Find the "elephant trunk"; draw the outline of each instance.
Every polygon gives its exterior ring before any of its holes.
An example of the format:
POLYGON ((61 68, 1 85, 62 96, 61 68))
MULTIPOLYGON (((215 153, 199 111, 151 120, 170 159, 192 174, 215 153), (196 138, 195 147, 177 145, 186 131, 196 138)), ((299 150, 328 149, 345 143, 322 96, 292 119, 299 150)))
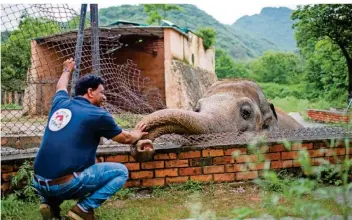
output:
POLYGON ((191 111, 175 109, 165 109, 153 113, 145 117, 142 122, 146 124, 146 131, 150 133, 144 138, 152 140, 164 134, 168 134, 172 133, 179 134, 201 134, 214 132, 214 126, 210 119, 214 116, 204 113, 200 113, 191 111))
POLYGON ((154 148, 152 142, 154 139, 164 134, 169 134, 173 133, 178 134, 199 134, 210 133, 215 132, 216 125, 214 124, 213 115, 204 113, 200 113, 191 111, 175 109, 163 109, 146 116, 142 121, 146 126, 145 130, 149 134, 142 138, 144 139, 139 141, 134 145, 131 146, 131 155, 138 161, 147 161, 152 159, 154 151, 154 148))

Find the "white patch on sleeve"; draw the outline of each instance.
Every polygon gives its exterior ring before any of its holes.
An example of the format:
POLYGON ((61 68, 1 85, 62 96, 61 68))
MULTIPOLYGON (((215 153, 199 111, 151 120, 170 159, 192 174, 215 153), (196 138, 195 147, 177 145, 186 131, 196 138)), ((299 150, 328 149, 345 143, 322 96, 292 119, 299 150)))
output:
POLYGON ((48 126, 51 131, 58 131, 65 127, 70 121, 72 116, 72 112, 68 109, 60 109, 56 111, 55 111, 51 117, 49 121, 49 122, 48 126))

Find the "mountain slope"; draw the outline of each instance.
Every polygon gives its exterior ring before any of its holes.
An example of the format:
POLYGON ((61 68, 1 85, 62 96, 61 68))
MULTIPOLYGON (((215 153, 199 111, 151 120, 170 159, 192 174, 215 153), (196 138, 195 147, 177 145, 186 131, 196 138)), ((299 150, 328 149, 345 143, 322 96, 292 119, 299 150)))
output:
POLYGON ((244 16, 239 19, 231 25, 235 31, 243 32, 249 34, 253 36, 261 36, 276 44, 282 49, 288 51, 292 51, 296 50, 296 42, 294 38, 294 33, 292 27, 293 22, 290 18, 291 14, 294 11, 290 9, 285 7, 274 8, 268 7, 262 9, 261 13, 251 16, 244 16))
MULTIPOLYGON (((180 12, 176 11, 166 12, 165 19, 170 21, 181 27, 186 27, 194 31, 195 31, 200 27, 210 26, 216 29, 217 33, 217 40, 216 47, 226 50, 234 59, 244 60, 257 57, 267 50, 279 50, 278 46, 267 39, 253 35, 247 32, 240 31, 235 29, 229 25, 222 24, 208 14, 193 5, 185 4, 180 5, 184 10, 180 12)), ((117 20, 124 20, 141 23, 146 23, 148 16, 143 10, 143 5, 121 5, 123 6, 105 8, 99 9, 99 19, 100 25, 105 25, 116 21, 117 20)))

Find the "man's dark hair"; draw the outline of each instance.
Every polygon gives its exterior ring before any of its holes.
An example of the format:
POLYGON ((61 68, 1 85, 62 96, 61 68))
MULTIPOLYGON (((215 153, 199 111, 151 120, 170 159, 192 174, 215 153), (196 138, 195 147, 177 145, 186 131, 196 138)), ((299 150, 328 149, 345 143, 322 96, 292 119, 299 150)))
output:
POLYGON ((77 96, 81 96, 85 95, 88 91, 89 88, 92 88, 93 90, 97 89, 100 84, 103 85, 104 85, 104 80, 100 77, 96 75, 92 74, 88 74, 78 79, 75 86, 75 95, 77 96))

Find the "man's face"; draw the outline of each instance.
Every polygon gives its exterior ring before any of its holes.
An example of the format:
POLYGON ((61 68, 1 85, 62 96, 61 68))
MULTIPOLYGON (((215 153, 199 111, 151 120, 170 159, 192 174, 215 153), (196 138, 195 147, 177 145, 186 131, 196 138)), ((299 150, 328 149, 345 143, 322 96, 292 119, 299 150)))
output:
POLYGON ((88 90, 88 93, 92 104, 96 106, 100 107, 103 102, 104 101, 106 100, 106 96, 104 94, 104 90, 105 92, 103 85, 100 84, 95 90, 91 89, 88 90))

